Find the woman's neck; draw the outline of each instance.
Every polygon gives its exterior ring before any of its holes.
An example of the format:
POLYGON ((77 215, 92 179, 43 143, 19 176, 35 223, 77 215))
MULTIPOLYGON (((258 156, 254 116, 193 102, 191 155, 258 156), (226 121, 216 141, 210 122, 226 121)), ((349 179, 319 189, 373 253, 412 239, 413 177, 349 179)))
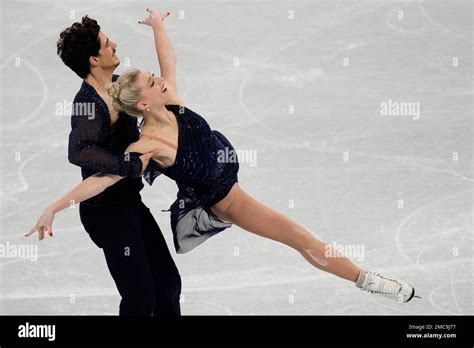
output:
POLYGON ((160 107, 149 108, 151 110, 144 113, 144 127, 151 128, 162 128, 171 125, 175 123, 173 117, 175 116, 163 105, 160 107))

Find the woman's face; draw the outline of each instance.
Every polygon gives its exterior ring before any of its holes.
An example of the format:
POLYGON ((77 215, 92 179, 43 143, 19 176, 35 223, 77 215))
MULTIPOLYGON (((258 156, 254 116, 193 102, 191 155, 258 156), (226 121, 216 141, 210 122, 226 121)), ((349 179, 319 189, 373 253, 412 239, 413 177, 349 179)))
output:
POLYGON ((168 87, 163 77, 157 76, 149 72, 141 71, 138 76, 137 81, 137 87, 140 87, 142 99, 138 106, 139 110, 142 111, 155 106, 160 106, 166 104, 170 96, 169 95, 168 87))

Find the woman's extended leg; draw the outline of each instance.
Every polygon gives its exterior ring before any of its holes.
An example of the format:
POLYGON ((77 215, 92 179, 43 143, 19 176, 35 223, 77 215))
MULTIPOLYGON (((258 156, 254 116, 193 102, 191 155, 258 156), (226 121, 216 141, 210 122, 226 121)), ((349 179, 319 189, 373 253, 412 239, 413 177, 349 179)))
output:
POLYGON ((256 200, 248 194, 236 183, 225 198, 212 207, 212 211, 222 220, 231 222, 240 227, 248 231, 256 234, 285 244, 295 249, 302 254, 304 258, 316 267, 324 271, 329 272, 345 279, 356 282, 359 276, 360 268, 355 265, 348 259, 341 254, 337 254, 337 257, 328 257, 325 255, 332 255, 337 251, 327 254, 329 246, 313 237, 308 231, 284 215, 264 205, 256 200))
POLYGON ((377 273, 361 269, 355 265, 343 255, 335 250, 331 250, 329 246, 313 237, 308 231, 282 214, 269 208, 257 201, 240 188, 237 182, 226 197, 211 208, 215 215, 222 220, 231 222, 246 230, 256 234, 285 244, 299 251, 311 264, 320 269, 345 279, 355 282, 356 286, 362 290, 400 302, 407 302, 416 297, 414 287, 403 281, 385 277, 377 273))

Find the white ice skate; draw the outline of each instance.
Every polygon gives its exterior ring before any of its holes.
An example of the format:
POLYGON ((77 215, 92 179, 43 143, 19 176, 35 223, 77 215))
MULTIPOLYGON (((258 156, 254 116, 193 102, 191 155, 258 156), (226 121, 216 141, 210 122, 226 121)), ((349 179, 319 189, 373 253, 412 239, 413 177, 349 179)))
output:
POLYGON ((356 283, 356 286, 362 290, 394 300, 401 303, 406 303, 415 297, 422 298, 418 296, 415 296, 415 290, 413 286, 405 282, 388 278, 371 271, 361 270, 356 283))

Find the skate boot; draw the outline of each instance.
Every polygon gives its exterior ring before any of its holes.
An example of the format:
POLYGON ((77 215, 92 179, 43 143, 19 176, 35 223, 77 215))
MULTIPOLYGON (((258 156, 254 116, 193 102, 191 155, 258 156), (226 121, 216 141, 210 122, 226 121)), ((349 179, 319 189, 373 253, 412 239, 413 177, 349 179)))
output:
POLYGON ((362 290, 402 303, 409 302, 413 297, 422 298, 415 295, 415 290, 413 286, 405 282, 385 277, 377 273, 371 271, 361 270, 356 283, 356 286, 362 290))

